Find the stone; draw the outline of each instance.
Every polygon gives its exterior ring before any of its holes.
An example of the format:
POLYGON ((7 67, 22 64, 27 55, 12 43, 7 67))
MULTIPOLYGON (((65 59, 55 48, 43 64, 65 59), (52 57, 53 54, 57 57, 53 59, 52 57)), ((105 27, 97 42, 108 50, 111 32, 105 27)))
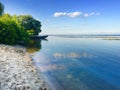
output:
POLYGON ((4 45, 0 45, 0 90, 47 90, 50 88, 46 87, 46 84, 43 78, 42 77, 41 75, 40 77, 36 71, 36 69, 33 65, 33 62, 31 61, 32 59, 28 56, 30 55, 26 52, 25 48, 15 47, 4 45))

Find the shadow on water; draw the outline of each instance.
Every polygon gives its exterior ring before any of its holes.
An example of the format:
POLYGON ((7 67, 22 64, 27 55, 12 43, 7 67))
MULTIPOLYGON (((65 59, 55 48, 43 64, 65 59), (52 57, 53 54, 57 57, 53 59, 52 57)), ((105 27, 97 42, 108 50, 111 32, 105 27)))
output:
POLYGON ((44 40, 45 41, 49 41, 46 39, 34 39, 30 39, 29 45, 27 47, 27 52, 32 53, 36 52, 42 49, 41 41, 42 42, 44 40))
MULTIPOLYGON (((42 43, 41 45, 42 41, 49 41, 46 39, 30 39, 29 45, 27 47, 27 51, 28 53, 32 53, 39 52, 42 48, 42 43)), ((47 78, 46 74, 45 76, 43 75, 44 80, 46 81, 51 90, 57 90, 55 88, 47 78)), ((40 76, 44 73, 39 72, 39 69, 37 67, 37 71, 40 76)), ((35 62, 32 63, 35 65, 35 62)))

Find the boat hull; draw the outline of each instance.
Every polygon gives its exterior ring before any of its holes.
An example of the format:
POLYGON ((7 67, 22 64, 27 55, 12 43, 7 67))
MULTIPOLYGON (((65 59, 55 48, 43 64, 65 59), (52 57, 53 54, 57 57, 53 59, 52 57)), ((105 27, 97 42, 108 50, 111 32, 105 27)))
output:
POLYGON ((45 39, 49 36, 47 35, 43 35, 45 36, 31 36, 30 39, 45 39))

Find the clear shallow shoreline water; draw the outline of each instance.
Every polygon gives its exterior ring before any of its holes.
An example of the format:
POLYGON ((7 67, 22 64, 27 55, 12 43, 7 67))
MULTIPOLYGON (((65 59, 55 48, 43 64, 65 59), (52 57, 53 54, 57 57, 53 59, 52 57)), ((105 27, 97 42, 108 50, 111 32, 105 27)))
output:
POLYGON ((35 63, 38 68, 38 70, 44 74, 57 90, 120 90, 120 64, 120 41, 118 40, 103 40, 96 38, 73 38, 55 37, 48 37, 48 41, 42 41, 42 48, 40 51, 36 52, 33 58, 34 58, 35 63))

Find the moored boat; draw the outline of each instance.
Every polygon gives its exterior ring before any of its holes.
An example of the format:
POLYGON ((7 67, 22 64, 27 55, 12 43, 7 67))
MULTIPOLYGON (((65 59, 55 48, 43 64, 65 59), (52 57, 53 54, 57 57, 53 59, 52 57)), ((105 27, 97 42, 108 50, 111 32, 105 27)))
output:
POLYGON ((41 36, 30 36, 31 39, 45 39, 49 36, 48 35, 45 35, 41 36))

